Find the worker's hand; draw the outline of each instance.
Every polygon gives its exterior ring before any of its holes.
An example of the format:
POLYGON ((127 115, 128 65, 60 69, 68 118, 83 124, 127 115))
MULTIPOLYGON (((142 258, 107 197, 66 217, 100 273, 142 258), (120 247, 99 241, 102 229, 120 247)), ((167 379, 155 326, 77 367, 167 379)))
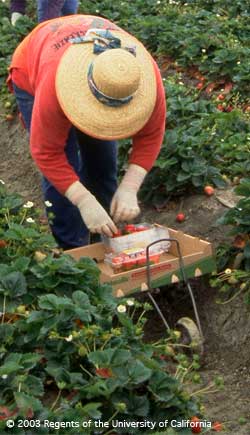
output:
POLYGON ((111 238, 118 230, 114 223, 105 210, 91 193, 78 181, 76 181, 66 191, 65 195, 73 204, 77 206, 80 212, 84 222, 90 232, 95 233, 103 234, 111 238))
POLYGON ((140 209, 138 203, 137 197, 137 193, 144 179, 147 172, 144 168, 134 164, 130 164, 128 170, 123 178, 121 183, 114 195, 111 203, 111 207, 110 212, 115 222, 124 221, 128 221, 136 217, 140 213, 140 209))

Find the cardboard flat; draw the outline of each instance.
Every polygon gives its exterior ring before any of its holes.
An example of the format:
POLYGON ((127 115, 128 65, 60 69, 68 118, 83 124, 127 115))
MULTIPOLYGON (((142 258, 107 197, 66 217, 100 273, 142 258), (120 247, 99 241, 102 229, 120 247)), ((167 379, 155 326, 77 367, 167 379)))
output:
MULTIPOLYGON (((144 291, 148 289, 146 266, 119 273, 113 273, 112 267, 105 263, 104 264, 105 248, 102 242, 66 251, 65 253, 70 255, 77 260, 84 256, 90 257, 96 261, 101 273, 99 281, 111 284, 114 290, 114 295, 119 297, 140 291, 144 291)), ((185 273, 188 278, 197 277, 215 270, 216 268, 215 259, 213 255, 211 243, 183 233, 183 232, 168 228, 170 237, 178 240, 185 268, 185 273)), ((160 286, 178 282, 182 280, 178 254, 176 243, 172 242, 168 253, 163 253, 159 263, 150 266, 151 288, 155 288, 160 286)))

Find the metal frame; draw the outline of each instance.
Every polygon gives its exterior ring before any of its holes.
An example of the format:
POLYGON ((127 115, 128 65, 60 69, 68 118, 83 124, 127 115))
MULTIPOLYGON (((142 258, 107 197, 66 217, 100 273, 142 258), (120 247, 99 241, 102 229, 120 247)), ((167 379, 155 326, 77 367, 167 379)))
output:
POLYGON ((197 325, 202 341, 204 343, 204 336, 202 331, 201 324, 196 303, 193 292, 185 271, 185 267, 182 254, 181 253, 180 245, 178 240, 174 238, 163 238, 155 241, 149 244, 146 248, 146 261, 147 283, 147 294, 153 304, 155 308, 162 320, 166 328, 170 329, 166 319, 163 314, 157 303, 152 295, 151 291, 154 289, 151 286, 151 270, 149 254, 150 247, 158 243, 163 242, 172 242, 176 243, 178 255, 179 263, 182 279, 186 285, 191 299, 197 325))

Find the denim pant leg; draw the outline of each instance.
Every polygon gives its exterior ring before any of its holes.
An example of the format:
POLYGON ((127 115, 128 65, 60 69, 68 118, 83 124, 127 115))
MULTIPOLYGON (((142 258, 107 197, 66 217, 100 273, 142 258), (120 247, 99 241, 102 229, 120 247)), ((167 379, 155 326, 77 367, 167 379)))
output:
POLYGON ((64 1, 64 4, 61 10, 61 14, 64 16, 69 15, 76 14, 78 9, 78 0, 68 0, 64 1))
POLYGON ((39 23, 47 20, 59 17, 62 15, 68 15, 73 14, 77 12, 78 5, 78 1, 76 0, 38 0, 37 3, 37 9, 38 21, 39 23))
POLYGON ((98 200, 103 207, 109 212, 111 200, 117 188, 117 143, 114 141, 110 141, 100 140, 89 136, 76 129, 82 161, 82 167, 81 174, 83 178, 83 181, 86 186, 98 200))
POLYGON ((25 14, 26 6, 26 0, 11 0, 10 3, 10 11, 11 13, 16 12, 18 12, 24 15, 25 14))
MULTIPOLYGON (((89 233, 83 221, 77 208, 54 188, 47 179, 43 178, 42 185, 45 201, 48 201, 52 203, 52 207, 47 208, 47 213, 53 213, 55 216, 51 225, 52 232, 60 247, 67 249, 82 246, 88 244, 89 238, 89 233)), ((23 118, 27 130, 30 131, 31 122, 34 97, 25 91, 22 90, 13 84, 18 106, 23 118)), ((70 163, 78 174, 79 171, 79 165, 80 159, 79 157, 77 140, 74 127, 72 128, 69 135, 65 149, 65 152, 70 163)))

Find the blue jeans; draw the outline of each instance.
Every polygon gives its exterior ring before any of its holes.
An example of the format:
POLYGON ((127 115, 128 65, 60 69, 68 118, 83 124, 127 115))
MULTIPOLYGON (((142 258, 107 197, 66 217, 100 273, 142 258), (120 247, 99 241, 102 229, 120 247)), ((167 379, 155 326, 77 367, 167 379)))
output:
POLYGON ((37 9, 38 21, 39 23, 44 21, 62 16, 70 15, 75 14, 77 13, 78 5, 78 0, 38 0, 37 3, 37 9))
MULTIPOLYGON (((104 208, 109 211, 110 204, 114 193, 117 188, 117 147, 115 141, 102 141, 88 136, 72 126, 66 144, 65 151, 68 161, 78 175, 81 181, 85 186, 97 199, 104 208)), ((52 232, 59 246, 64 249, 68 249, 85 245, 89 243, 89 232, 82 219, 79 210, 67 198, 60 194, 50 182, 43 176, 42 183, 42 187, 45 201, 50 201, 53 206, 46 209, 47 214, 51 212, 55 215, 51 227, 52 232)), ((27 130, 30 131, 34 98, 33 96, 13 84, 15 94, 18 106, 23 118, 27 130)))

